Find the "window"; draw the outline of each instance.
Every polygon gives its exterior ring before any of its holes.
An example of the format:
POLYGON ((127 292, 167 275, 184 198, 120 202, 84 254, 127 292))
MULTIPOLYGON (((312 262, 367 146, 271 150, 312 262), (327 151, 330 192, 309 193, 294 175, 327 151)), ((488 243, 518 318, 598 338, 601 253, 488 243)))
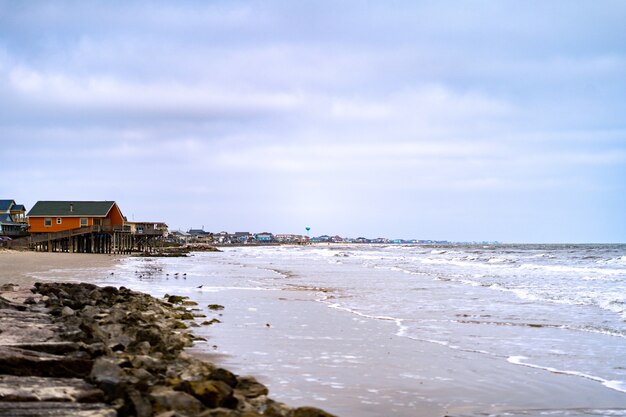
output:
POLYGON ((47 227, 51 227, 52 223, 52 219, 50 218, 45 218, 44 221, 44 226, 47 227))
POLYGON ((62 224, 62 218, 56 218, 56 224, 62 224))
POLYGON ((80 218, 80 227, 83 227, 88 226, 88 219, 86 218, 80 218))
POLYGON ((99 226, 101 225, 101 219, 94 219, 93 222, 94 225, 99 226))

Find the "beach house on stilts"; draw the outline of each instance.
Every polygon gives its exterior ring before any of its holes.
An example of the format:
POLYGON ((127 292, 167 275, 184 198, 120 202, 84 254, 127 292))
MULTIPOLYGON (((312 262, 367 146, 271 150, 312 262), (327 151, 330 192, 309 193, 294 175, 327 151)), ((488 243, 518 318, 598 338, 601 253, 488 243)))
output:
POLYGON ((29 212, 27 216, 31 234, 30 244, 35 250, 51 252, 55 251, 89 253, 128 253, 133 249, 134 243, 130 228, 125 225, 126 220, 119 207, 115 201, 38 201, 29 212))

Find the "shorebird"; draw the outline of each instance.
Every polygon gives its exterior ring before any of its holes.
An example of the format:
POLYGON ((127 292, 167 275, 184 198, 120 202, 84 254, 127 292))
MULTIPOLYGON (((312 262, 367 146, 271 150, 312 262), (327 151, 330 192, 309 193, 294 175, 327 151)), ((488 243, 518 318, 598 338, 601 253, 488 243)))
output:
POLYGON ((200 285, 195 288, 202 288, 203 286, 204 285, 200 285))

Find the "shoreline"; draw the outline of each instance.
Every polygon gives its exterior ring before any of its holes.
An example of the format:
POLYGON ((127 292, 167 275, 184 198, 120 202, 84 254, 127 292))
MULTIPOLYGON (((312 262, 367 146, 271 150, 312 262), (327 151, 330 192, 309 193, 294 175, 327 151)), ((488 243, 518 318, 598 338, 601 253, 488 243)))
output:
MULTIPOLYGON (((626 411, 625 396, 594 381, 512 363, 506 358, 445 346, 433 338, 415 338, 401 329, 389 314, 380 315, 333 306, 352 294, 334 287, 336 268, 316 269, 315 278, 290 265, 276 264, 274 260, 246 262, 247 268, 238 256, 224 254, 195 254, 192 258, 170 259, 125 258, 121 263, 110 262, 109 268, 85 275, 86 266, 40 275, 45 280, 61 278, 74 281, 89 277, 101 285, 129 285, 133 289, 161 297, 166 293, 187 296, 204 306, 215 303, 226 307, 217 313, 204 309, 207 319, 218 318, 223 324, 195 327, 194 334, 210 339, 188 350, 189 354, 212 362, 238 373, 250 373, 271 390, 276 400, 294 405, 312 405, 344 417, 377 417, 384 415, 403 417, 456 415, 467 416, 490 412, 507 413, 515 417, 527 415, 532 410, 550 413, 580 410, 580 416, 587 416, 583 410, 599 409, 614 413, 626 411)), ((346 276, 357 276, 364 272, 359 265, 343 265, 340 272, 346 276)), ((396 275, 399 280, 406 276, 402 271, 372 270, 378 276, 396 275)), ((297 266, 310 270, 314 264, 297 266)))
MULTIPOLYGON (((14 328, 20 333, 15 335, 9 331, 0 331, 0 352, 14 344, 15 340, 34 340, 41 350, 42 345, 37 332, 32 333, 28 314, 37 314, 42 326, 49 327, 66 322, 45 335, 47 345, 51 338, 62 344, 63 333, 73 334, 79 326, 76 322, 82 311, 91 309, 91 304, 99 302, 100 295, 86 295, 84 288, 88 288, 91 293, 100 294, 104 289, 88 283, 37 283, 37 274, 47 274, 56 270, 74 274, 87 270, 112 271, 120 260, 128 257, 122 255, 51 253, 24 251, 1 250, 0 258, 0 315, 13 317, 14 328), (50 298, 59 299, 53 295, 30 294, 35 287, 54 287, 57 294, 59 285, 69 291, 69 296, 59 303, 50 303, 50 298), (63 305, 82 306, 81 310, 63 305), (18 316, 26 308, 26 316, 18 316), (77 289, 73 293, 69 288, 77 289)), ((193 345, 192 340, 203 341, 191 334, 190 330, 176 330, 180 323, 192 321, 196 318, 191 309, 174 305, 140 292, 125 290, 127 296, 143 299, 143 306, 161 316, 157 324, 163 339, 174 338, 177 344, 174 354, 174 362, 179 362, 176 377, 185 380, 188 367, 195 368, 205 391, 194 392, 188 383, 184 390, 197 401, 185 397, 184 406, 160 396, 151 396, 145 393, 138 404, 134 414, 126 412, 122 415, 152 416, 165 411, 176 411, 167 417, 197 415, 204 408, 203 416, 230 417, 263 415, 274 417, 332 417, 332 415, 312 407, 291 407, 267 397, 267 388, 249 376, 239 377, 217 365, 223 355, 204 351, 193 345), (207 398, 206 390, 212 390, 215 384, 225 398, 217 402, 207 398), (207 369, 227 375, 227 387, 215 382, 215 373, 207 373, 207 369), (187 407, 192 403, 191 414, 185 414, 185 410, 174 410, 187 407), (167 314, 180 315, 177 319, 168 318, 167 314)), ((105 371, 92 369, 90 374, 78 375, 59 373, 63 376, 83 377, 87 385, 80 385, 81 389, 93 393, 96 385, 105 393, 97 393, 89 399, 90 403, 83 403, 80 396, 65 396, 58 393, 68 389, 68 383, 52 379, 38 379, 35 384, 48 392, 56 392, 51 398, 61 399, 62 403, 49 404, 50 396, 38 396, 31 391, 12 390, 11 386, 22 386, 36 376, 25 376, 19 381, 9 374, 17 372, 10 364, 10 354, 0 365, 0 412, 8 406, 17 408, 19 404, 39 400, 44 409, 36 405, 32 415, 45 415, 45 408, 70 407, 72 415, 80 416, 83 411, 90 416, 113 416, 118 414, 121 396, 118 388, 116 396, 107 398, 107 391, 110 387, 110 373, 119 374, 119 363, 130 360, 112 346, 108 346, 104 355, 100 352, 92 358, 93 364, 105 363, 105 371), (92 405, 94 398, 104 402, 96 406, 92 405), (111 361, 118 363, 111 368, 111 361), (18 399, 8 403, 7 399, 18 399)), ((127 313, 135 310, 133 302, 124 301, 103 307, 105 315, 111 316, 110 308, 127 313)), ((146 353, 153 359, 160 361, 164 353, 159 351, 145 352, 146 341, 139 342, 145 351, 133 351, 135 358, 146 353)), ((123 332, 114 336, 119 340, 137 337, 127 328, 131 325, 125 321, 123 332)), ((132 368, 140 373, 152 371, 144 364, 132 368)), ((128 384, 127 378, 116 378, 119 388, 128 384)), ((97 314, 91 310, 89 315, 91 321, 97 314)), ((177 394, 168 389, 165 397, 177 394)), ((81 339, 76 342, 85 345, 87 341, 81 339)), ((32 354, 26 346, 25 356, 32 354)))
POLYGON ((311 407, 291 408, 268 397, 268 389, 251 376, 239 376, 210 362, 184 352, 197 338, 188 331, 185 322, 197 318, 184 304, 193 305, 173 296, 165 301, 121 287, 101 287, 85 283, 36 283, 32 290, 22 290, 16 286, 4 284, 0 293, 0 317, 9 325, 0 334, 0 410, 19 410, 19 416, 52 415, 62 412, 78 416, 112 417, 118 415, 144 417, 158 416, 244 417, 266 416, 271 417, 334 417, 324 411, 311 407))

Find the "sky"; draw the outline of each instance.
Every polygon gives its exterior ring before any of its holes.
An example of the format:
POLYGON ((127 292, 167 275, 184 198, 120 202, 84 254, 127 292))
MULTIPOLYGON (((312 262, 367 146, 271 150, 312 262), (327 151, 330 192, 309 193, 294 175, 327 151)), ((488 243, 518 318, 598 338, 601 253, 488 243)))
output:
POLYGON ((173 229, 203 228, 208 231, 296 233, 318 235, 542 243, 626 242, 626 2, 620 1, 277 1, 0 1, 0 197, 32 207, 37 200, 115 200, 129 220, 164 221, 173 229))

